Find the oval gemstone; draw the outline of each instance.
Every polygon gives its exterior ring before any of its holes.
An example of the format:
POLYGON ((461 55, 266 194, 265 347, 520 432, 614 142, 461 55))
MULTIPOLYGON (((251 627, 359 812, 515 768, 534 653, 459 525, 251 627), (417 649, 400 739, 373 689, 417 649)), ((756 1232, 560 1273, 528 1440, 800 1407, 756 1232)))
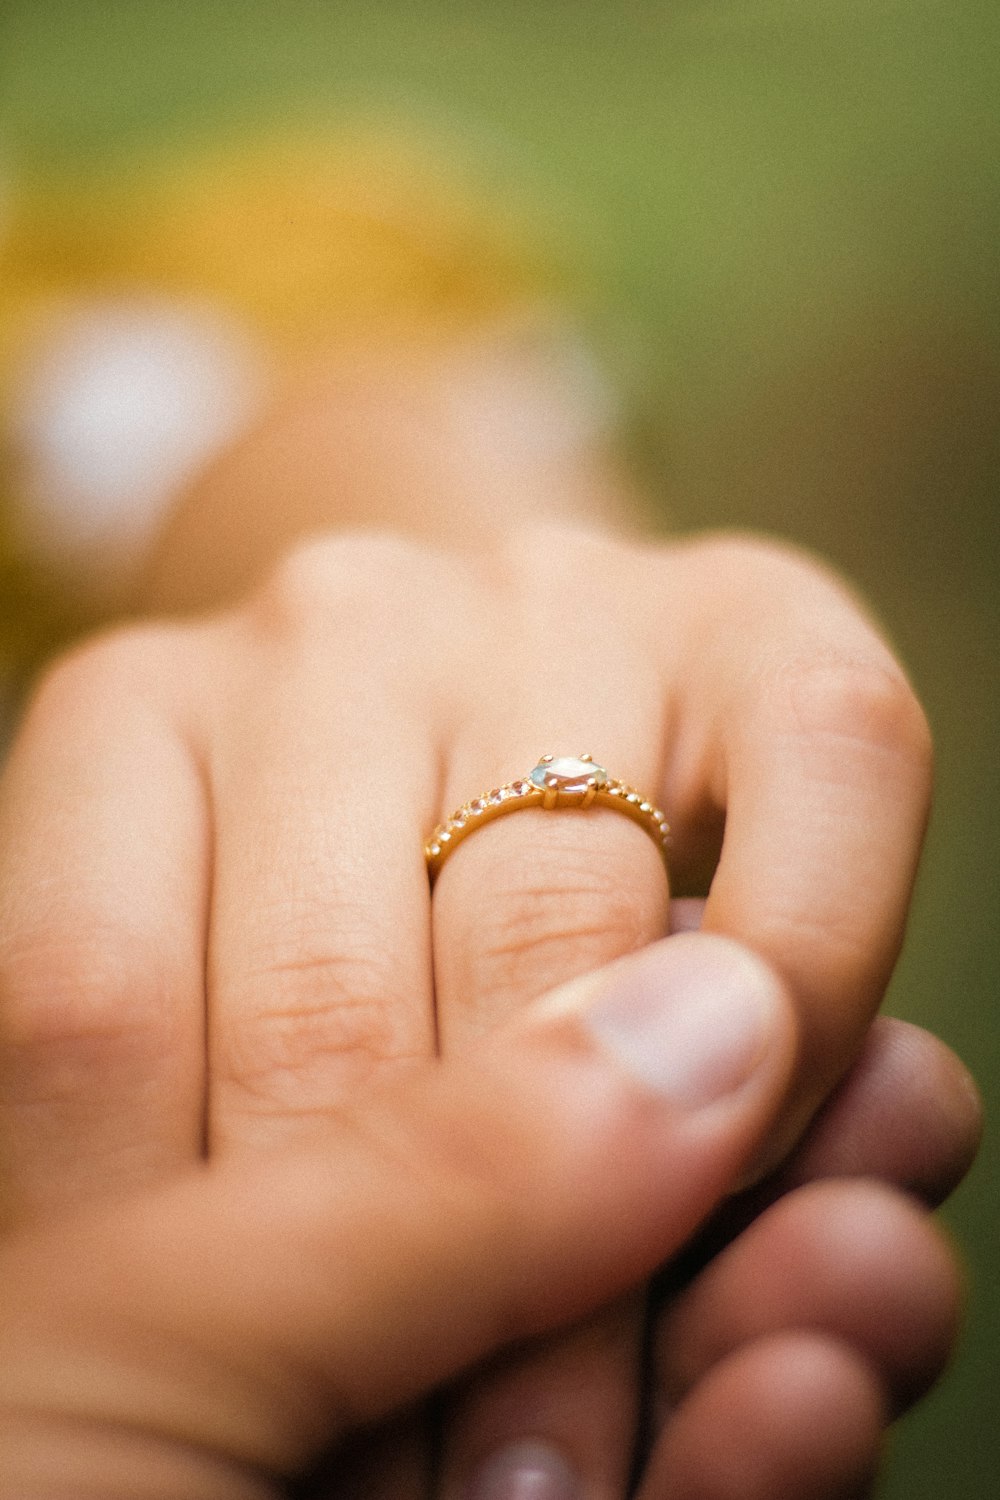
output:
POLYGON ((594 779, 599 787, 607 782, 608 774, 605 768, 592 762, 573 757, 555 757, 551 761, 538 763, 531 772, 529 779, 533 785, 544 790, 555 783, 555 790, 566 792, 586 792, 588 781, 594 779))

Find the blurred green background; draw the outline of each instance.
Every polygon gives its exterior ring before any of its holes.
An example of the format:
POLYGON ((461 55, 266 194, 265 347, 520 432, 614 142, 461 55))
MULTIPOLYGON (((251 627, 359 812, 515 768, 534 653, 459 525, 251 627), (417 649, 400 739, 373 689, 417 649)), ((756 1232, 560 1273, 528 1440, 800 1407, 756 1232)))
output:
MULTIPOLYGON (((1000 419, 1000 7, 992 0, 779 0, 611 4, 609 0, 427 0, 172 0, 0 0, 0 159, 26 173, 113 160, 124 150, 181 142, 206 130, 317 117, 333 123, 388 115, 464 139, 470 157, 483 156, 499 199, 545 203, 544 232, 580 272, 580 314, 653 440, 652 463, 666 521, 684 527, 733 523, 780 532, 819 549, 846 569, 874 599, 927 701, 940 748, 939 794, 909 942, 889 1007, 938 1030, 972 1064, 990 1098, 1000 1092, 1000 1051, 992 1007, 998 976, 998 686, 1000 682, 1000 419)), ((946 1213, 971 1262, 971 1317, 952 1375, 896 1436, 883 1485, 884 1500, 976 1500, 999 1491, 996 1354, 1000 1321, 998 1146, 989 1135, 978 1168, 946 1213)))

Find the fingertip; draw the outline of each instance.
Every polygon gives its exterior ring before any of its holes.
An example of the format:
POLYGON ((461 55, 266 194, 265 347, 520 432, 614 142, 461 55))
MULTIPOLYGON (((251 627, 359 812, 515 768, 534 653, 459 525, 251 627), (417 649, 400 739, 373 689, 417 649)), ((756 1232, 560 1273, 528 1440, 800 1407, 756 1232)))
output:
POLYGON ((800 1500, 842 1500, 842 1496, 866 1493, 877 1470, 883 1429, 887 1417, 882 1387, 873 1369, 852 1349, 814 1332, 792 1331, 761 1339, 740 1349, 711 1370, 670 1417, 656 1447, 638 1500, 800 1500))
POLYGON ((883 1056, 895 1063, 897 1077, 905 1079, 911 1099, 912 1131, 907 1135, 909 1180, 902 1184, 936 1207, 965 1177, 978 1151, 984 1128, 983 1101, 976 1081, 966 1065, 944 1041, 923 1028, 905 1021, 885 1018, 877 1032, 883 1056))
POLYGON ((718 934, 682 933, 652 945, 545 996, 530 1015, 531 1024, 557 1018, 572 1019, 604 1058, 629 1075, 632 1084, 655 1095, 682 1114, 694 1115, 724 1105, 739 1105, 761 1128, 761 1117, 778 1107, 796 1051, 796 1015, 786 988, 769 964, 744 945, 718 934))
POLYGON ((798 1188, 774 1204, 708 1266, 676 1302, 658 1334, 660 1372, 667 1388, 682 1394, 739 1346, 789 1327, 813 1328, 854 1348, 879 1371, 898 1411, 922 1395, 943 1370, 954 1343, 962 1301, 962 1276, 951 1245, 930 1216, 911 1197, 872 1181, 825 1181, 798 1188))
POLYGON ((669 921, 671 935, 698 931, 702 925, 706 903, 703 898, 693 897, 676 897, 671 900, 669 921))
POLYGON ((944 1042, 921 1027, 895 1018, 881 1017, 869 1029, 861 1054, 849 1074, 816 1118, 801 1145, 779 1178, 783 1189, 820 1177, 866 1176, 880 1178, 915 1195, 932 1208, 941 1203, 964 1178, 978 1151, 983 1129, 983 1106, 976 1083, 966 1066, 944 1042))

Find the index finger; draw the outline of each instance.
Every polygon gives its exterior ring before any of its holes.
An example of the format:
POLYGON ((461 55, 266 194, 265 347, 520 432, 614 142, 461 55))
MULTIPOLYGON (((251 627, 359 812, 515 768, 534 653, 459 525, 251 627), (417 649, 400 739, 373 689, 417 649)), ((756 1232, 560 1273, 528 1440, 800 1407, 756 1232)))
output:
POLYGON ((704 821, 706 804, 724 809, 724 837, 705 912, 703 929, 728 934, 759 952, 784 977, 796 999, 802 1034, 795 1088, 774 1155, 786 1148, 850 1062, 882 996, 899 952, 928 812, 932 753, 926 720, 901 668, 849 592, 811 561, 756 543, 711 543, 689 553, 700 597, 714 601, 711 619, 691 620, 693 645, 682 668, 681 701, 694 718, 700 753, 687 752, 688 770, 674 762, 678 783, 670 802, 680 827, 704 821))

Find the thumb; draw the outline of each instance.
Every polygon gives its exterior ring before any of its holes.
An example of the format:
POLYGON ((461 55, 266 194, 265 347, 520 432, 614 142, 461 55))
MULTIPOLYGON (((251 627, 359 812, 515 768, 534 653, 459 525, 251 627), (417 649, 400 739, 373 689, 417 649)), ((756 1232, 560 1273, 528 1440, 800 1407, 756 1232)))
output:
POLYGON ((777 979, 761 962, 727 938, 689 934, 667 940, 552 994, 484 1042, 476 1058, 423 1064, 332 1123, 319 1151, 218 1165, 113 1212, 10 1244, 0 1259, 0 1410, 55 1408, 63 1431, 88 1432, 88 1455, 98 1454, 104 1426, 119 1451, 125 1433, 157 1450, 158 1462, 203 1459, 252 1475, 294 1472, 350 1427, 373 1420, 507 1344, 582 1316, 643 1278, 682 1244, 734 1180, 778 1107, 791 1067, 794 1037, 791 1008, 777 979))

